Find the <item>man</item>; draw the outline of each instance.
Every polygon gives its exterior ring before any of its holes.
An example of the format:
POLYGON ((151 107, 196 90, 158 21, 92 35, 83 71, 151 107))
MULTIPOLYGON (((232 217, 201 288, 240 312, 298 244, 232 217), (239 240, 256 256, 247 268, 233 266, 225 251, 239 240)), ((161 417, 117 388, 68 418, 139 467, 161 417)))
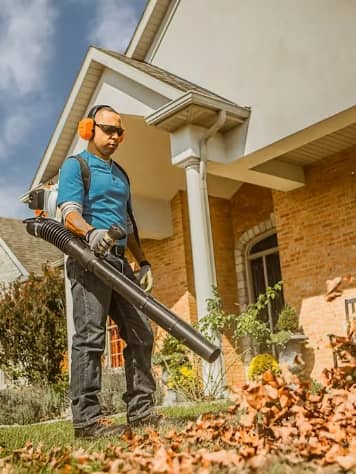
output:
MULTIPOLYGON (((123 397, 127 407, 127 420, 129 425, 156 424, 160 418, 153 414, 155 384, 151 371, 151 355, 153 343, 153 334, 148 320, 123 298, 89 272, 85 271, 77 262, 69 258, 67 264, 67 273, 71 283, 75 332, 73 337, 70 392, 75 437, 92 438, 122 434, 128 428, 124 425, 110 424, 102 415, 98 394, 101 388, 101 359, 105 346, 106 321, 108 314, 115 321, 127 345, 124 351, 127 390, 123 397)), ((110 226, 115 225, 124 229, 127 235, 108 252, 106 259, 131 279, 135 280, 132 270, 124 256, 125 247, 129 248, 141 268, 139 279, 142 287, 149 292, 153 286, 151 268, 141 247, 134 218, 130 211, 130 190, 126 173, 110 158, 123 139, 124 132, 119 114, 109 106, 96 106, 89 112, 88 117, 80 122, 78 129, 81 136, 89 140, 87 149, 80 154, 90 169, 90 187, 86 193, 79 161, 74 156, 66 159, 61 169, 57 202, 62 212, 65 227, 76 235, 85 239, 91 249, 95 252, 110 226)))

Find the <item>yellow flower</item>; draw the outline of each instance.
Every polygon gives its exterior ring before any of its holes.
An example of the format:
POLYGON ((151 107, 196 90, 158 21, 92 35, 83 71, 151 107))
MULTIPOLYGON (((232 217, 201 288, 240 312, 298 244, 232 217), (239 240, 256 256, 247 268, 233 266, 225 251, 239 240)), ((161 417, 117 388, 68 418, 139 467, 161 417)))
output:
POLYGON ((181 374, 185 377, 189 378, 193 377, 193 370, 190 368, 186 366, 184 366, 179 369, 179 370, 181 374))
POLYGON ((279 368, 278 362, 276 360, 271 354, 259 354, 252 359, 249 365, 248 372, 248 378, 251 380, 255 379, 257 376, 262 374, 268 370, 277 371, 279 368))

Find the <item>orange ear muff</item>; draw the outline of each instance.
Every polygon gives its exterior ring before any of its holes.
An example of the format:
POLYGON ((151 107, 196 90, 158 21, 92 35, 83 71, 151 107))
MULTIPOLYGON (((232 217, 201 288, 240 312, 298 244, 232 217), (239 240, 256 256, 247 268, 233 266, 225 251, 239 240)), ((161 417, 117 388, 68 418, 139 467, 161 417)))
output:
POLYGON ((93 136, 94 128, 94 122, 93 118, 84 118, 79 122, 78 127, 78 133, 81 138, 85 140, 91 140, 93 136))
POLYGON ((126 131, 124 130, 121 136, 119 136, 118 142, 121 143, 125 140, 126 136, 126 131))
POLYGON ((119 143, 121 143, 125 140, 126 136, 126 130, 124 128, 123 122, 121 116, 119 116, 120 118, 120 127, 122 128, 123 132, 119 137, 119 143))

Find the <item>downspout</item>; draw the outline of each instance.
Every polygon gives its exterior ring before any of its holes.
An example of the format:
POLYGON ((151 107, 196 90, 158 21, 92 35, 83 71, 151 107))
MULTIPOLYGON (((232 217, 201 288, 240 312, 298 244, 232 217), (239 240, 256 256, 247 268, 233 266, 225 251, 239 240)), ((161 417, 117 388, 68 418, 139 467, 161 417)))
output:
POLYGON ((209 260, 212 285, 217 286, 216 276, 215 261, 213 247, 213 243, 210 219, 210 213, 208 197, 207 182, 207 144, 209 139, 219 131, 226 121, 226 111, 220 109, 217 119, 213 125, 205 132, 200 141, 200 188, 203 201, 203 209, 205 226, 205 230, 207 233, 207 238, 209 245, 209 260))
MULTIPOLYGON (((200 141, 200 165, 199 169, 200 181, 200 190, 202 206, 204 227, 204 231, 207 235, 209 261, 208 264, 209 268, 211 285, 216 287, 217 285, 215 262, 209 207, 207 184, 207 144, 210 138, 218 132, 224 124, 226 120, 226 112, 220 109, 217 119, 213 125, 205 132, 200 141)), ((225 370, 222 355, 209 367, 203 360, 203 378, 205 387, 205 391, 208 395, 215 393, 216 398, 226 398, 225 388, 225 370)), ((218 335, 211 334, 215 338, 214 343, 221 347, 221 341, 218 335)))

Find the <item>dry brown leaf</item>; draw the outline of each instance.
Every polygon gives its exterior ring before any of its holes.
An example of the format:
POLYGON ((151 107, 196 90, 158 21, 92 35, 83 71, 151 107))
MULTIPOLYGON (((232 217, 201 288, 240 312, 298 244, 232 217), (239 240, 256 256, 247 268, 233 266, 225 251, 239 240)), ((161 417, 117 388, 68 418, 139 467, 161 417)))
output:
POLYGON ((352 468, 356 467, 356 454, 352 453, 352 454, 341 456, 336 457, 336 461, 343 469, 347 470, 354 469, 352 468))
POLYGON ((253 469, 259 469, 263 467, 265 465, 266 461, 266 457, 263 455, 254 455, 256 456, 252 456, 248 461, 248 465, 253 469))
POLYGON ((152 472, 157 473, 165 473, 170 471, 170 467, 168 463, 168 457, 166 449, 162 446, 161 446, 156 453, 152 460, 152 472))

